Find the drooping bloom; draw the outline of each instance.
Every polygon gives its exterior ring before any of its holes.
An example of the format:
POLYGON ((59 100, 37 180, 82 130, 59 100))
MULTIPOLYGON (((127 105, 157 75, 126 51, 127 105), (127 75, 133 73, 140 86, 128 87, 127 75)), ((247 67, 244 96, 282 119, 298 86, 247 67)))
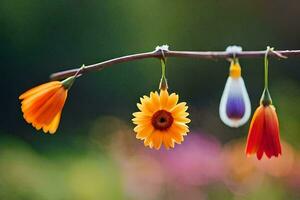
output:
POLYGON ((269 159, 273 156, 278 157, 281 153, 281 146, 279 136, 279 124, 275 108, 272 104, 271 95, 270 97, 269 89, 265 88, 262 96, 260 102, 260 106, 256 110, 251 121, 248 136, 246 150, 246 154, 249 155, 256 153, 257 158, 260 160, 265 152, 265 154, 269 159))
POLYGON ((219 110, 219 114, 222 121, 227 125, 231 127, 239 127, 246 123, 250 117, 251 111, 251 106, 249 97, 242 77, 241 76, 241 68, 237 60, 232 60, 230 67, 230 75, 227 80, 221 99, 219 110))
POLYGON ((29 90, 19 96, 22 105, 20 110, 22 110, 24 119, 30 124, 38 130, 42 129, 46 133, 48 132, 52 134, 56 132, 60 121, 62 110, 65 103, 67 97, 68 91, 74 80, 74 77, 71 77, 63 81, 53 81, 40 85, 29 90))
POLYGON ((256 110, 253 117, 251 122, 247 140, 246 153, 248 156, 256 153, 257 158, 260 160, 265 152, 265 154, 269 159, 273 156, 278 157, 281 153, 281 148, 279 132, 279 125, 278 118, 276 113, 275 108, 272 104, 264 104, 262 101, 260 105, 256 110))
POLYGON ((163 143, 166 149, 173 148, 175 143, 179 144, 185 139, 182 137, 188 134, 190 128, 185 124, 191 121, 186 117, 190 114, 186 112, 188 108, 184 102, 177 104, 179 96, 173 92, 170 96, 167 90, 160 90, 160 94, 157 92, 151 92, 150 97, 146 96, 140 99, 141 103, 138 103, 137 106, 139 108, 140 112, 133 113, 134 119, 132 119, 133 123, 137 126, 133 129, 136 133, 136 138, 139 139, 144 140, 144 145, 152 148, 159 149, 163 143))
POLYGON ((257 158, 260 160, 265 152, 265 154, 269 159, 273 156, 278 157, 281 153, 281 147, 279 135, 279 123, 275 108, 272 104, 272 100, 268 88, 268 53, 275 49, 268 46, 265 54, 264 63, 264 72, 265 70, 264 79, 264 88, 262 96, 260 100, 260 106, 256 110, 252 119, 249 130, 246 149, 246 153, 248 156, 256 153, 257 158))

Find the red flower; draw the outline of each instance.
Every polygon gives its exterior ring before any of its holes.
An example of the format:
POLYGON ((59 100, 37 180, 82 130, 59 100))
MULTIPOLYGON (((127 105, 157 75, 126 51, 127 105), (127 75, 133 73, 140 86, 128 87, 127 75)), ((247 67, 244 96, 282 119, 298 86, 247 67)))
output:
POLYGON ((281 154, 281 147, 279 135, 279 124, 276 112, 274 106, 270 104, 266 105, 261 104, 255 112, 251 122, 247 140, 246 153, 248 156, 255 153, 257 157, 260 161, 264 152, 269 159, 273 156, 278 157, 279 154, 281 154))

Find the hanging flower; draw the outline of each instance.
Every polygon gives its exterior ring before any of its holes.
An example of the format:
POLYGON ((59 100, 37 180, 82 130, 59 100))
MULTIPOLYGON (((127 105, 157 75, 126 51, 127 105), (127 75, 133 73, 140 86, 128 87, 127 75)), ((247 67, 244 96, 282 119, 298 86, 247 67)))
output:
POLYGON ((281 153, 281 147, 279 135, 279 125, 278 118, 276 113, 275 108, 272 104, 272 100, 268 88, 268 55, 269 51, 273 51, 273 48, 267 47, 264 62, 265 77, 264 78, 264 88, 262 96, 260 102, 260 106, 256 110, 252 119, 249 130, 246 149, 246 153, 248 156, 256 153, 257 158, 260 160, 265 152, 265 154, 269 159, 273 156, 278 157, 281 153))
POLYGON ((251 106, 249 97, 242 77, 241 76, 241 68, 237 59, 232 59, 230 67, 230 75, 227 80, 222 96, 219 108, 219 114, 222 121, 227 125, 231 127, 239 127, 246 123, 250 117, 251 111, 251 106))
POLYGON ((173 92, 170 96, 167 90, 160 90, 160 94, 157 92, 151 92, 150 97, 146 96, 140 99, 141 103, 138 103, 137 106, 139 108, 140 112, 133 113, 134 119, 132 119, 133 123, 137 126, 133 129, 136 133, 136 138, 139 139, 144 140, 144 145, 152 148, 159 149, 163 143, 166 149, 173 148, 175 143, 179 144, 185 139, 182 137, 188 134, 190 128, 185 124, 191 121, 186 117, 190 114, 186 112, 188 108, 184 102, 177 104, 178 100, 178 95, 173 92))
POLYGON ((279 135, 279 124, 278 119, 275 108, 272 104, 268 90, 265 90, 259 107, 256 110, 253 117, 251 122, 247 140, 246 153, 248 156, 256 153, 257 158, 260 160, 264 152, 269 159, 273 156, 278 157, 281 153, 281 147, 279 135), (265 99, 269 97, 269 100, 265 99))
POLYGON ((54 81, 46 83, 31 89, 19 96, 22 105, 21 108, 23 115, 24 119, 30 124, 38 130, 42 129, 46 133, 48 132, 52 134, 56 132, 61 118, 61 113, 67 97, 68 91, 74 81, 75 75, 63 81, 54 81))

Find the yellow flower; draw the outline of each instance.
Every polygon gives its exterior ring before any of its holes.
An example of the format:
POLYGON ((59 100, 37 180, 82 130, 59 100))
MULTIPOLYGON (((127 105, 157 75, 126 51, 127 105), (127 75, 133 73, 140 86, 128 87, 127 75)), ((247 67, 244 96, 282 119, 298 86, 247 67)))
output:
POLYGON ((174 148, 174 143, 180 144, 184 140, 183 136, 189 132, 189 127, 185 124, 191 121, 186 117, 190 114, 186 112, 188 108, 184 102, 177 104, 178 100, 178 95, 173 92, 170 96, 167 90, 160 90, 160 94, 157 92, 151 92, 150 97, 146 96, 140 99, 141 103, 136 104, 140 111, 133 113, 134 119, 132 119, 133 123, 137 126, 133 129, 136 133, 136 138, 139 139, 144 140, 144 145, 151 148, 160 149, 162 142, 167 150, 171 147, 174 148))
POLYGON ((46 133, 48 132, 52 134, 56 132, 60 121, 62 109, 63 109, 67 97, 68 91, 74 81, 74 77, 71 77, 63 81, 53 81, 40 85, 29 90, 19 96, 22 105, 21 109, 23 113, 23 116, 27 123, 29 123, 38 130, 42 129, 46 133))

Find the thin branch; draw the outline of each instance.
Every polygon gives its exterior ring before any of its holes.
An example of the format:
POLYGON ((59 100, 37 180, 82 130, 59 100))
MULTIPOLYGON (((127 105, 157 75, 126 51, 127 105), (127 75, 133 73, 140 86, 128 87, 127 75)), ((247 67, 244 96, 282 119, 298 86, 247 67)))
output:
MULTIPOLYGON (((225 59, 232 58, 234 54, 223 51, 207 51, 203 52, 197 51, 175 51, 158 49, 152 52, 134 54, 125 56, 112 59, 102 62, 90 65, 85 66, 84 68, 80 70, 79 74, 86 74, 84 73, 99 71, 105 68, 115 64, 133 61, 135 60, 139 60, 147 58, 162 58, 163 56, 168 57, 182 57, 204 59, 225 59)), ((300 56, 300 50, 275 50, 277 51, 272 51, 267 54, 271 57, 284 58, 294 56, 300 56)), ((262 51, 243 51, 239 53, 236 53, 235 57, 242 58, 259 58, 265 56, 266 50, 262 51)), ((53 73, 50 77, 51 80, 61 80, 68 77, 75 75, 79 68, 75 68, 77 69, 72 69, 55 73, 53 73)))

